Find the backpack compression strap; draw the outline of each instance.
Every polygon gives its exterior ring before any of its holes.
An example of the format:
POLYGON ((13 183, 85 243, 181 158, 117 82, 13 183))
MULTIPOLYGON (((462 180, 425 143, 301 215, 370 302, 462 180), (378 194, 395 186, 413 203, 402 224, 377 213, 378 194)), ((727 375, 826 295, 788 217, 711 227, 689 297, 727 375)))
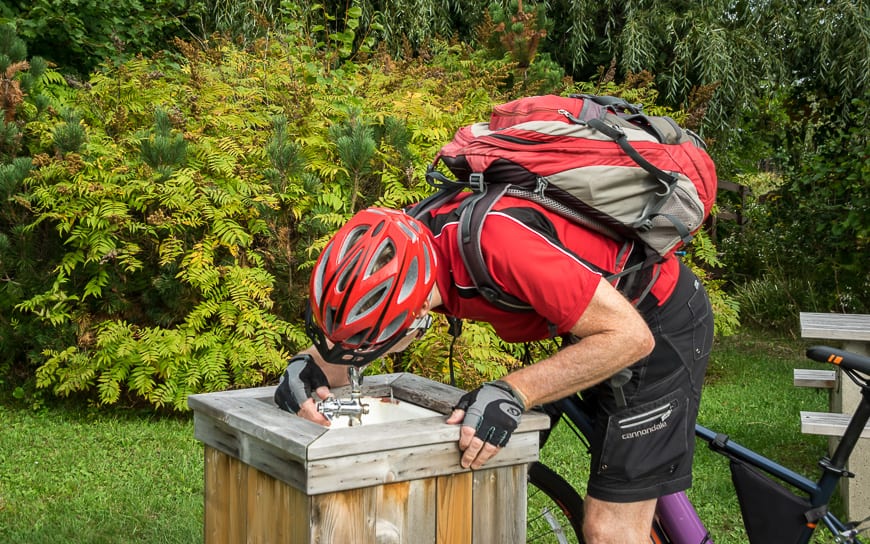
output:
POLYGON ((589 126, 613 139, 632 160, 656 178, 664 187, 664 191, 656 193, 657 201, 649 209, 632 227, 642 232, 652 229, 652 219, 659 211, 674 191, 678 182, 678 178, 672 174, 665 172, 649 162, 630 144, 626 135, 622 130, 615 126, 610 125, 599 119, 591 119, 586 122, 589 126))

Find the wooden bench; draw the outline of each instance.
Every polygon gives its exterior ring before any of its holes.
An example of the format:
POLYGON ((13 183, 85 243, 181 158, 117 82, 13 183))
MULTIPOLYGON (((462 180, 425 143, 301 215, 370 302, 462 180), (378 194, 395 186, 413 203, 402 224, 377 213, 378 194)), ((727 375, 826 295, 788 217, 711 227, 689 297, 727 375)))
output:
MULTIPOLYGON (((818 339, 820 344, 827 344, 864 355, 870 355, 870 314, 841 314, 800 312, 801 337, 809 339, 818 339)), ((802 433, 822 435, 831 437, 831 448, 835 447, 837 438, 842 436, 850 417, 861 398, 861 391, 848 377, 840 376, 840 369, 835 369, 828 412, 800 412, 802 433)), ((851 519, 862 519, 870 517, 870 440, 861 440, 853 452, 848 464, 857 475, 854 479, 842 479, 840 485, 846 515, 851 519)), ((795 373, 795 385, 812 384, 815 372, 832 372, 819 369, 809 375, 809 370, 797 369, 795 373)), ((870 438, 870 424, 862 434, 862 438, 870 438)), ((829 378, 823 378, 820 383, 831 383, 829 378)), ((813 387, 829 387, 827 384, 813 387)))
MULTIPOLYGON (((803 433, 839 437, 843 435, 850 420, 850 415, 837 413, 800 411, 801 423, 801 429, 803 433)), ((867 425, 861 435, 862 438, 870 438, 870 425, 867 425)))
POLYGON ((802 369, 794 369, 794 375, 793 380, 794 386, 803 387, 825 389, 834 389, 837 384, 837 378, 836 371, 832 370, 802 369))

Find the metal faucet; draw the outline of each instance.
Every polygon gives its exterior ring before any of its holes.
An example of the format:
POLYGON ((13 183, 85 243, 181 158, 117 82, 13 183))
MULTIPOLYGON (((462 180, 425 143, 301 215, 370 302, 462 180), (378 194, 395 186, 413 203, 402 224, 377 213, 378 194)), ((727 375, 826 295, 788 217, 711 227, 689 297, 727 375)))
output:
POLYGON ((338 416, 349 416, 349 426, 357 426, 362 424, 362 415, 369 413, 369 405, 362 403, 361 385, 363 377, 362 374, 362 368, 351 364, 348 368, 348 375, 351 389, 350 398, 338 398, 331 396, 317 404, 318 411, 331 421, 338 416))

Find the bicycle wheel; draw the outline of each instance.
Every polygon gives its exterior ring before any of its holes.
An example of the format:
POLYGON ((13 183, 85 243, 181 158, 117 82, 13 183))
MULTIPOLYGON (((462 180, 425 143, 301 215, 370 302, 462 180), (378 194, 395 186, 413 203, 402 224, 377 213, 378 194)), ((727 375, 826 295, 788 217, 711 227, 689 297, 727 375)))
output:
POLYGON ((560 476, 547 466, 539 462, 534 462, 528 468, 527 543, 544 544, 575 544, 584 542, 582 535, 583 511, 583 501, 574 488, 560 476))

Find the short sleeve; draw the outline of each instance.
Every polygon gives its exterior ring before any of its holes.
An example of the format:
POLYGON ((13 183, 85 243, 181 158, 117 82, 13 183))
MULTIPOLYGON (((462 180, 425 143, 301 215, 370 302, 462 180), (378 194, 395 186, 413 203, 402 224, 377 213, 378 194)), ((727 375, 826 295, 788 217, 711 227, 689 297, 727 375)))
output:
POLYGON ((567 332, 574 326, 589 304, 600 281, 601 275, 553 238, 541 233, 508 214, 497 211, 488 215, 481 234, 481 245, 486 263, 494 281, 508 293, 529 303, 538 314, 554 325, 559 331, 567 332))

